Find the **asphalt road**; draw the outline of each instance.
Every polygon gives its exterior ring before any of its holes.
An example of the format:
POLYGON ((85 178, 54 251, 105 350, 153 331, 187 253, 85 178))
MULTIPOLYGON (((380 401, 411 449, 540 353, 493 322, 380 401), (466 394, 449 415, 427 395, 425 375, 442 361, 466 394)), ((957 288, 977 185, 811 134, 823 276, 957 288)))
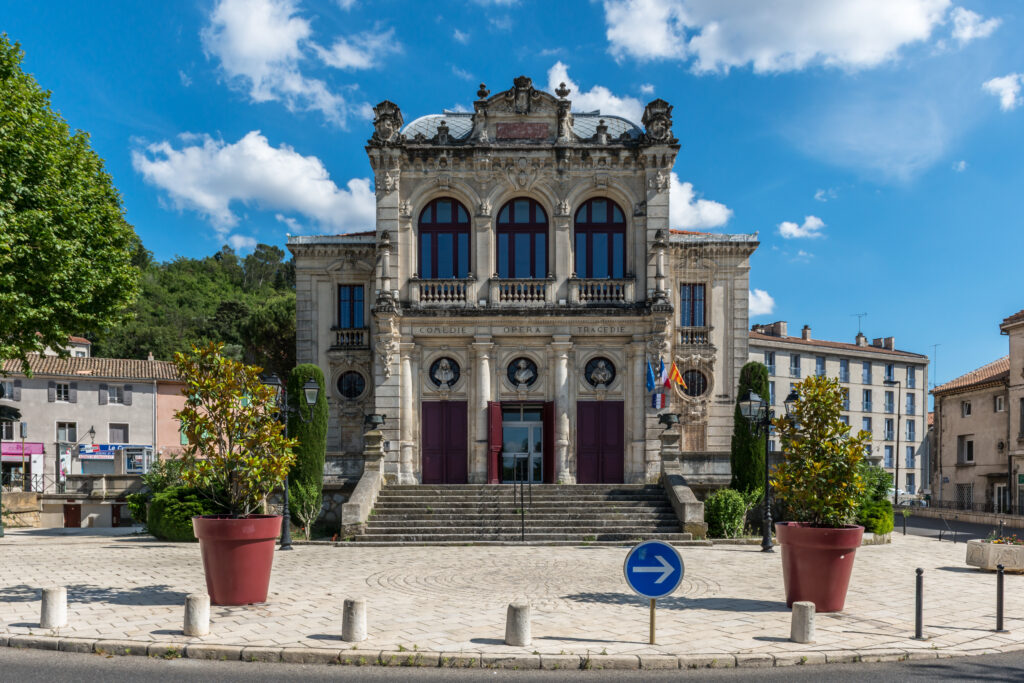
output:
MULTIPOLYGON (((953 542, 955 529, 955 537, 957 544, 973 539, 983 539, 987 537, 994 531, 998 531, 998 525, 992 525, 968 523, 954 519, 956 512, 950 511, 946 520, 941 519, 911 516, 907 520, 907 533, 922 536, 938 538, 941 531, 942 542, 948 541, 953 542)), ((903 517, 897 510, 894 533, 900 535, 903 531, 903 517)), ((1006 526, 1005 533, 1024 537, 1024 530, 1006 526)), ((1024 519, 1019 522, 1024 524, 1024 519)))
POLYGON ((0 648, 0 681, 16 681, 20 683, 49 683, 56 681, 135 683, 144 679, 147 683, 191 681, 245 682, 268 681, 333 681, 344 680, 377 681, 411 680, 420 681, 460 681, 491 680, 529 681, 596 680, 674 681, 683 678, 706 680, 751 680, 787 683, 793 681, 931 681, 936 680, 995 681, 1024 679, 1024 658, 1019 654, 896 663, 811 666, 795 666, 771 669, 664 671, 542 671, 424 669, 222 662, 183 659, 165 660, 133 656, 122 657, 0 648))

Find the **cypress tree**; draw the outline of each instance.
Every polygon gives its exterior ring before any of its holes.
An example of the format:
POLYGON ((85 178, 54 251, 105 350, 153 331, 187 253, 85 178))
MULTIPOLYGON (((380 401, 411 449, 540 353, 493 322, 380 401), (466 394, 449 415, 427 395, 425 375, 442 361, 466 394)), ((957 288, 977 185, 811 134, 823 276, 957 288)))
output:
POLYGON ((743 415, 738 401, 749 391, 754 391, 766 401, 770 400, 768 373, 767 367, 760 362, 752 361, 744 365, 741 371, 737 399, 734 414, 734 429, 731 445, 731 462, 732 476, 731 487, 740 491, 748 492, 764 485, 765 451, 764 433, 753 432, 750 423, 743 415))
MULTIPOLYGON (((293 517, 300 520, 304 518, 303 510, 309 510, 313 499, 322 500, 322 494, 328 415, 328 407, 324 376, 318 366, 311 364, 302 364, 294 368, 289 377, 287 386, 289 406, 293 406, 300 410, 302 417, 308 418, 308 423, 292 412, 289 416, 289 436, 298 439, 300 445, 295 449, 296 459, 289 473, 289 507, 293 517), (312 410, 312 416, 306 403, 303 385, 311 378, 315 379, 320 388, 317 401, 312 410)), ((309 526, 315 519, 308 521, 309 526)), ((319 509, 318 503, 314 506, 319 509)))

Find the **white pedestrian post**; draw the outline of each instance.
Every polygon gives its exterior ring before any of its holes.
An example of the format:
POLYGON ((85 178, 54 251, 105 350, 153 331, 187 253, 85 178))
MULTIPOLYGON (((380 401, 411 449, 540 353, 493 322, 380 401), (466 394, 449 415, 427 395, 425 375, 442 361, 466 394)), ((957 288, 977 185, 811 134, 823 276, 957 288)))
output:
POLYGON ((366 613, 366 603, 364 599, 350 599, 344 599, 343 609, 342 640, 348 642, 358 642, 367 639, 366 613))
POLYGON ((210 608, 210 597, 206 594, 190 594, 186 596, 183 631, 186 636, 204 636, 209 634, 210 608))
POLYGON ((514 646, 529 646, 531 642, 530 606, 527 602, 510 603, 507 610, 505 644, 514 646))
POLYGON ((792 607, 791 635, 789 640, 799 643, 813 643, 815 639, 815 630, 814 626, 815 606, 813 602, 795 602, 792 607))
POLYGON ((43 588, 42 597, 40 627, 46 629, 54 629, 63 627, 67 625, 67 588, 62 586, 43 588))

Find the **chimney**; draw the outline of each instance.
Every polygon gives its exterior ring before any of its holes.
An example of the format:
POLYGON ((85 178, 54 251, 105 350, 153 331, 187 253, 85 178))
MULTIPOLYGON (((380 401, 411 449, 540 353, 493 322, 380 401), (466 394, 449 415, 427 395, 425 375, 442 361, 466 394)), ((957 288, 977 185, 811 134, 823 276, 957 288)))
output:
POLYGON ((867 340, 866 336, 859 332, 856 337, 855 341, 857 346, 867 346, 867 340))
POLYGON ((809 325, 804 325, 801 332, 801 338, 804 340, 811 340, 811 329, 809 325))
POLYGON ((785 337, 787 332, 787 323, 784 321, 778 321, 768 324, 758 324, 752 325, 751 330, 757 333, 769 336, 781 337, 785 337))
POLYGON ((153 361, 154 359, 153 355, 151 351, 148 352, 147 360, 149 361, 153 361))
POLYGON ((787 336, 787 321, 778 321, 771 324, 772 332, 773 336, 783 337, 787 336))
POLYGON ((895 350, 894 336, 883 338, 883 348, 890 350, 895 350))

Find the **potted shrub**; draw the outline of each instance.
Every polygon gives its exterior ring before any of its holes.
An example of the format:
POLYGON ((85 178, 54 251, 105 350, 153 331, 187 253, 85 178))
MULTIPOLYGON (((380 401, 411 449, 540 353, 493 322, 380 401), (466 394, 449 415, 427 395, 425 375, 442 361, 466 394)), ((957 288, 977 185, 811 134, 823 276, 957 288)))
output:
POLYGON ((777 537, 782 549, 783 574, 788 607, 797 601, 812 601, 820 612, 840 611, 843 607, 856 550, 861 545, 864 528, 854 523, 864 488, 860 465, 870 441, 869 433, 862 431, 851 437, 850 427, 839 419, 845 392, 836 379, 812 376, 796 385, 797 398, 787 415, 773 420, 780 439, 784 460, 772 473, 772 488, 792 520, 776 524, 777 537))
POLYGON ((174 415, 182 424, 189 443, 181 456, 181 478, 186 485, 213 501, 223 514, 192 517, 195 536, 199 541, 208 590, 213 605, 237 605, 264 602, 268 591, 275 541, 281 530, 281 516, 262 514, 269 494, 281 484, 294 460, 294 440, 285 439, 282 424, 278 421, 274 390, 260 382, 260 369, 223 356, 221 344, 210 344, 204 347, 193 347, 189 354, 175 353, 175 365, 184 384, 185 407, 174 415))

